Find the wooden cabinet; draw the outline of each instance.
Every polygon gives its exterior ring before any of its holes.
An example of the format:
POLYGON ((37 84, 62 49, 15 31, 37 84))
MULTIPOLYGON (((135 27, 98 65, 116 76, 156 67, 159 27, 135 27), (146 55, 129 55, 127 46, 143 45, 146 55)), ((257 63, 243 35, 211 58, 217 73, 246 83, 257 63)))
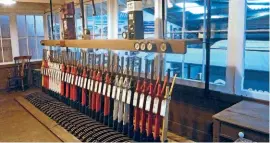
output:
POLYGON ((249 101, 242 101, 218 113, 213 116, 214 121, 213 132, 213 141, 215 142, 224 141, 221 139, 231 140, 229 141, 234 141, 239 138, 238 134, 239 132, 243 132, 244 134, 244 138, 251 140, 255 142, 269 142, 269 106, 267 105, 249 101))

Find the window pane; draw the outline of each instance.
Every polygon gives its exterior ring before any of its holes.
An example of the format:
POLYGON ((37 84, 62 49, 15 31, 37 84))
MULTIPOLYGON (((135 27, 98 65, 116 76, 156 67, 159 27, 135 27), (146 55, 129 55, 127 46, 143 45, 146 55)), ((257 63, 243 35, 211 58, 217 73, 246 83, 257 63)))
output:
MULTIPOLYGON (((53 18, 54 38, 55 40, 59 40, 60 38, 60 22, 59 24, 60 20, 59 13, 53 13, 53 18)), ((52 33, 51 26, 51 16, 49 15, 47 15, 47 19, 48 29, 49 39, 53 38, 52 37, 52 35, 51 31, 52 33)))
POLYGON ((17 18, 17 22, 18 32, 18 36, 21 37, 26 37, 27 36, 26 29, 26 25, 25 16, 23 15, 18 15, 17 18))
POLYGON ((5 24, 9 24, 9 16, 4 15, 0 15, 0 25, 5 24))
POLYGON ((12 62, 13 60, 12 52, 11 41, 10 39, 6 39, 2 41, 3 43, 3 48, 4 62, 12 62))
POLYGON ((89 5, 87 5, 87 27, 90 31, 91 37, 93 39, 107 39, 107 2, 106 0, 102 0, 102 2, 100 3, 95 4, 96 8, 96 16, 93 16, 93 9, 91 4, 89 5))
POLYGON ((1 36, 4 38, 10 38, 10 28, 9 24, 2 24, 4 25, 0 25, 1 27, 1 36))
POLYGON ((118 0, 118 39, 123 39, 122 34, 123 32, 127 32, 128 28, 127 29, 128 24, 127 11, 126 0, 118 0))
POLYGON ((0 37, 6 38, 10 38, 10 25, 9 16, 6 16, 0 15, 0 28, 1 34, 0 32, 0 37))
POLYGON ((44 29, 43 20, 43 16, 35 16, 36 26, 36 32, 37 36, 44 36, 44 29))
POLYGON ((155 7, 154 9, 155 5, 154 7, 155 1, 153 0, 143 0, 143 12, 144 34, 144 38, 154 38, 154 26, 155 28, 154 21, 154 17, 155 11, 154 12, 155 7))
POLYGON ((27 15, 26 18, 27 28, 28 36, 35 36, 35 29, 34 16, 32 15, 27 15))
POLYGON ((1 32, 0 37, 6 38, 10 38, 10 25, 9 16, 4 16, 0 15, 0 24, 1 32))
POLYGON ((30 55, 32 56, 32 59, 37 59, 37 54, 38 54, 36 46, 36 39, 33 37, 29 37, 28 40, 29 54, 30 55))
MULTIPOLYGON (((54 16, 54 34, 56 35, 60 35, 60 20, 59 13, 55 13, 54 16)), ((55 36, 55 39, 58 40, 61 38, 59 36, 55 36)))
POLYGON ((37 51, 38 55, 37 53, 37 59, 42 59, 43 54, 43 50, 44 46, 43 46, 40 44, 39 44, 41 40, 44 40, 44 37, 37 37, 37 42, 38 42, 37 46, 38 50, 37 49, 38 53, 37 51))
POLYGON ((27 56, 28 54, 27 43, 27 39, 25 38, 21 38, 23 39, 19 39, 19 50, 20 56, 27 56))
POLYGON ((81 15, 81 11, 80 6, 79 8, 75 8, 75 20, 76 28, 75 26, 76 31, 76 35, 77 39, 81 39, 82 37, 82 33, 83 35, 82 31, 83 33, 82 28, 82 22, 81 15))
POLYGON ((50 35, 52 35, 51 32, 51 19, 50 15, 47 15, 47 19, 48 33, 49 38, 50 40, 52 36, 50 35))
POLYGON ((246 33, 245 52, 245 72, 244 85, 244 89, 253 90, 263 92, 269 92, 269 3, 264 0, 256 0, 256 2, 250 0, 247 3, 246 33))

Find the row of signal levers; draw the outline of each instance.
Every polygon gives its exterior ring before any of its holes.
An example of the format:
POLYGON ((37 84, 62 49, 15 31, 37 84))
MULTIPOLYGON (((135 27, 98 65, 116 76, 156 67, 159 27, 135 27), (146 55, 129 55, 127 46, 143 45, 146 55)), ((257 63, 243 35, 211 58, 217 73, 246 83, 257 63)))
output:
MULTIPOLYGON (((65 103, 96 120, 131 138, 135 141, 148 142, 154 142, 167 141, 167 133, 169 97, 172 91, 173 86, 169 85, 170 69, 167 70, 167 74, 162 82, 162 72, 157 76, 155 75, 154 60, 145 59, 145 65, 144 76, 141 77, 142 65, 142 58, 136 57, 121 57, 111 52, 103 54, 88 53, 84 51, 79 52, 44 50, 43 53, 44 56, 42 64, 42 86, 44 91, 65 103), (160 131, 162 125, 162 133, 160 131)), ((160 71, 164 70, 162 64, 160 64, 160 71)))

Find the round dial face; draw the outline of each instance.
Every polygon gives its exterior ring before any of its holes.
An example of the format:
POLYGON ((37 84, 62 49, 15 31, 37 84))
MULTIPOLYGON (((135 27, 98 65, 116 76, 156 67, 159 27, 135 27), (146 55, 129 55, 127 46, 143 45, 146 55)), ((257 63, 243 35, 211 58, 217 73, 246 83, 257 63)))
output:
POLYGON ((161 51, 165 52, 167 48, 167 44, 166 43, 162 43, 160 47, 161 51))
POLYGON ((122 35, 123 38, 126 39, 127 39, 127 32, 123 32, 122 35))
POLYGON ((144 43, 142 43, 140 47, 142 49, 140 50, 145 50, 146 48, 146 44, 144 43))
POLYGON ((132 32, 134 30, 134 26, 132 25, 130 25, 129 28, 132 32))
POLYGON ((134 48, 137 50, 141 49, 140 48, 140 44, 139 43, 135 43, 134 48))
POLYGON ((152 43, 148 43, 147 46, 147 50, 151 51, 153 48, 153 44, 152 43))

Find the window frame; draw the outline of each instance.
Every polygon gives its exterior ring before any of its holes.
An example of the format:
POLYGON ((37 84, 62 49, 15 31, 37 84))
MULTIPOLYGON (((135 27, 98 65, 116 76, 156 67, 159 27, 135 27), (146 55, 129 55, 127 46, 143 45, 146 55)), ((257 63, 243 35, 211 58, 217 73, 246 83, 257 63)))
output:
POLYGON ((1 51, 0 51, 2 55, 2 58, 3 62, 0 63, 0 65, 4 65, 13 63, 13 60, 14 60, 13 57, 14 57, 13 52, 12 37, 11 31, 12 33, 11 26, 11 16, 8 14, 4 13, 0 13, 0 15, 4 16, 8 16, 9 20, 10 34, 10 38, 3 38, 2 36, 1 25, 0 28, 0 45, 1 51), (4 62, 4 56, 3 44, 3 40, 6 40, 4 39, 9 39, 11 43, 12 60, 12 61, 8 62, 4 62))
MULTIPOLYGON (((25 23, 26 35, 25 37, 19 37, 19 34, 18 37, 18 42, 21 39, 26 39, 27 51, 28 55, 30 55, 29 42, 29 38, 35 38, 35 49, 38 50, 38 46, 39 42, 38 43, 38 38, 43 37, 45 38, 45 34, 44 21, 44 15, 40 14, 16 14, 16 25, 17 23, 17 16, 24 16, 25 23), (36 16, 42 16, 43 18, 43 22, 44 36, 37 36, 36 25, 36 16), (27 19, 26 17, 28 16, 33 16, 34 18, 34 28, 35 36, 29 36, 28 34, 27 19)), ((31 60, 34 61, 40 61, 42 60, 42 56, 39 60, 39 58, 37 59, 33 59, 33 55, 31 60)), ((20 49, 19 47, 19 43, 18 45, 18 49, 20 49)), ((18 32, 18 27, 17 30, 18 32)))
MULTIPOLYGON (((182 55, 181 61, 182 59, 181 65, 182 63, 182 73, 181 78, 176 78, 176 84, 200 88, 200 89, 204 89, 205 87, 204 75, 205 69, 205 58, 206 54, 205 53, 206 51, 204 43, 202 46, 203 53, 202 58, 202 62, 200 66, 202 66, 202 79, 200 80, 195 80, 191 79, 183 78, 185 73, 185 55, 186 54, 182 55)), ((226 84, 225 85, 221 85, 215 84, 210 82, 209 86, 210 90, 218 91, 231 94, 235 93, 231 90, 229 90, 227 89, 231 87, 230 86, 227 82, 227 76, 230 76, 228 72, 227 71, 228 70, 227 68, 228 66, 226 65, 226 73, 225 80, 226 84)), ((196 32, 200 32, 202 31, 194 30, 187 30, 186 27, 186 12, 181 13, 184 20, 183 21, 181 31, 179 32, 182 36, 181 40, 182 39, 184 39, 186 33, 196 32)), ((225 30, 211 30, 211 32, 225 32, 229 33, 229 29, 225 30)), ((172 32, 167 32, 167 27, 166 27, 165 32, 166 33, 165 35, 167 39, 167 34, 172 32)), ((204 25, 202 26, 206 27, 206 19, 204 19, 203 23, 204 25)), ((167 15, 165 15, 166 22, 166 26, 168 22, 167 19, 167 15)), ((203 40, 205 43, 206 37, 206 36, 203 36, 203 40)), ((204 27, 204 31, 205 31, 203 34, 205 35, 206 33, 206 29, 204 27)), ((227 51, 227 59, 228 61, 229 54, 227 51)), ((204 11, 206 11, 206 5, 204 5, 204 11)), ((229 12, 228 14, 228 18, 230 16, 229 12)), ((229 39, 229 37, 227 34, 227 39, 229 39)), ((230 8, 228 4, 228 9, 230 8)), ((167 5, 166 7, 166 12, 167 10, 167 5)), ((157 10, 161 11, 161 9, 159 9, 157 10)), ((203 16, 206 17, 206 14, 203 16)), ((166 64, 164 61, 164 65, 166 64)), ((229 19, 228 22, 229 24, 229 19)))
MULTIPOLYGON (((44 33, 45 39, 51 39, 51 36, 53 35, 50 35, 52 31, 51 30, 51 24, 50 20, 52 20, 47 18, 52 14, 49 12, 48 12, 44 14, 44 21, 45 19, 44 23, 45 25, 44 29, 44 33)), ((62 29, 63 31, 62 27, 63 29, 62 24, 61 14, 60 12, 55 10, 54 12, 53 10, 53 15, 57 15, 59 16, 59 20, 60 26, 59 33, 56 33, 54 30, 54 36, 55 38, 58 34, 60 35, 60 39, 58 40, 62 39, 62 29)), ((55 26, 55 17, 53 20, 55 26)))
MULTIPOLYGON (((7 65, 14 64, 14 57, 20 56, 19 51, 19 41, 17 25, 17 15, 39 15, 43 17, 44 36, 45 40, 46 38, 46 34, 48 34, 46 30, 47 26, 46 25, 46 20, 44 12, 32 11, 34 12, 0 12, 1 15, 4 15, 9 16, 10 24, 10 34, 12 41, 11 39, 12 55, 12 60, 13 61, 9 62, 0 63, 0 65, 7 65)), ((31 59, 31 62, 42 61, 42 59, 31 59)))
MULTIPOLYGON (((245 30, 246 20, 246 9, 247 5, 246 0, 240 0, 236 1, 229 1, 228 25, 227 34, 228 44, 227 51, 226 72, 225 85, 218 85, 210 83, 210 89, 214 91, 218 91, 238 96, 248 97, 263 100, 269 100, 269 93, 262 93, 254 91, 250 91, 243 89, 244 67, 244 59, 243 59, 245 47, 245 36, 246 28, 245 30)), ((113 2, 108 0, 107 2, 108 16, 108 39, 118 38, 118 1, 113 2), (111 28, 114 27, 114 29, 111 28)), ((198 81, 187 79, 180 79, 176 79, 176 84, 189 86, 203 89, 205 87, 205 83, 202 81, 198 81)), ((159 24, 162 17, 161 10, 161 4, 162 0, 156 0, 155 3, 155 8, 154 21, 159 24)), ((160 38, 162 29, 159 25, 155 25, 155 38, 160 38)), ((157 54, 160 59, 164 58, 164 54, 157 54)), ((217 32, 222 32, 225 30, 214 30, 217 32)), ((159 68, 155 67, 156 71, 159 71, 159 68)), ((186 32, 186 30, 183 31, 186 32)))
MULTIPOLYGON (((95 28, 94 30, 90 29, 90 35, 91 39, 109 39, 109 26, 110 28, 109 19, 110 19, 109 16, 110 16, 114 17, 115 15, 114 13, 110 14, 109 13, 110 9, 109 5, 113 5, 115 7, 114 3, 116 2, 110 2, 110 0, 97 0, 99 1, 95 1, 95 5, 100 4, 101 4, 102 8, 103 8, 103 2, 104 3, 106 3, 106 7, 104 7, 105 8, 107 9, 107 13, 103 13, 103 12, 102 10, 100 15, 95 15, 98 16, 102 16, 107 15, 107 24, 106 26, 103 22, 103 20, 101 20, 101 26, 102 24, 101 29, 102 29, 100 35, 96 35, 95 32, 95 28), (103 31, 104 27, 107 27, 107 33, 106 33, 103 31), (96 38, 97 37, 99 38, 96 38)), ((88 6, 90 6, 93 4, 90 2, 88 2, 84 4, 85 16, 85 26, 88 27, 88 16, 89 16, 87 12, 88 6)), ((99 8, 98 10, 96 6, 96 11, 97 11, 101 10, 99 8)), ((95 20, 92 21, 95 23, 95 20)), ((110 11, 113 12, 115 11, 110 11)), ((116 20, 118 19, 113 19, 116 20)), ((116 3, 118 3, 117 1, 116 3)), ((94 17, 93 15, 92 17, 94 17)), ((118 10, 118 7, 117 8, 118 10)))

